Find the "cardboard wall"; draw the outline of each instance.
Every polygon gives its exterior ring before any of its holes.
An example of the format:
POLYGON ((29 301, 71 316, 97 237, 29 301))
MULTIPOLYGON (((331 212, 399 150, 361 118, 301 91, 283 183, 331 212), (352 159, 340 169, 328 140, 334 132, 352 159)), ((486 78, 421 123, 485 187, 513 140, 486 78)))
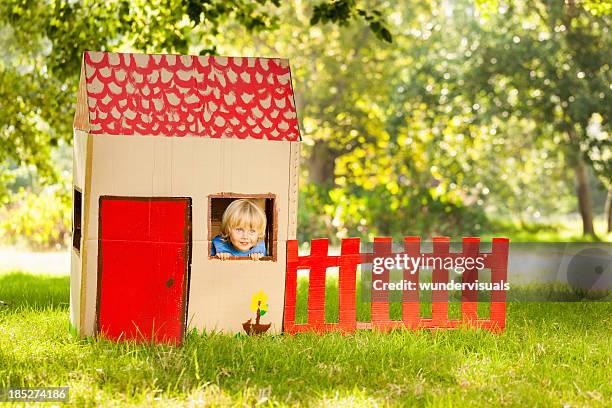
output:
POLYGON ((87 98, 86 79, 85 72, 85 65, 83 62, 81 69, 78 92, 77 93, 77 100, 74 120, 72 125, 76 131, 76 129, 87 132, 90 130, 89 111, 88 103, 87 98))
POLYGON ((72 248, 71 253, 71 261, 70 284, 70 323, 79 333, 80 327, 80 303, 81 269, 81 263, 80 254, 72 248))
MULTIPOLYGON (((84 234, 82 234, 80 243, 81 251, 78 251, 71 246, 71 263, 70 296, 70 320, 72 326, 79 330, 80 326, 80 317, 81 279, 82 263, 81 255, 84 242, 84 234)), ((88 134, 82 130, 75 129, 73 143, 73 187, 78 189, 84 194, 86 168, 87 164, 87 142, 88 134)), ((84 214, 84 198, 81 203, 81 214, 82 218, 84 214)), ((80 224, 83 226, 83 218, 80 224)))
POLYGON ((190 327, 222 330, 231 333, 242 331, 241 323, 255 316, 249 308, 252 294, 262 290, 269 296, 269 311, 262 319, 262 323, 272 322, 272 332, 281 332, 283 314, 286 240, 290 235, 295 236, 295 231, 290 232, 289 220, 297 217, 297 186, 291 187, 291 177, 296 174, 290 163, 296 160, 295 152, 298 142, 283 142, 259 140, 212 139, 208 138, 92 135, 92 175, 88 217, 90 221, 86 232, 87 264, 83 334, 94 334, 97 285, 98 198, 102 195, 157 197, 192 197, 192 261, 188 316, 190 327), (272 193, 276 195, 277 219, 277 261, 222 261, 208 257, 208 195, 223 193, 255 194, 272 193))
POLYGON ((87 149, 87 133, 76 129, 74 130, 73 149, 73 184, 83 192, 85 180, 85 173, 87 149))
POLYGON ((298 204, 299 190, 298 186, 299 174, 300 148, 300 143, 291 143, 290 146, 289 180, 289 200, 287 236, 287 240, 292 240, 297 239, 297 220, 298 204))

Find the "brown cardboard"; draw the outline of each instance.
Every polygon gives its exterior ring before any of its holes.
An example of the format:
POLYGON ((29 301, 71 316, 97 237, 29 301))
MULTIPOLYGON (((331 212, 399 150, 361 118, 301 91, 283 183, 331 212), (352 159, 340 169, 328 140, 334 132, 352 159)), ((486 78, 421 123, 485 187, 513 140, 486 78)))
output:
MULTIPOLYGON (((132 134, 128 135, 103 133, 98 123, 84 125, 83 111, 78 111, 75 117, 74 184, 83 190, 82 250, 80 255, 73 252, 71 272, 71 320, 82 335, 94 335, 97 298, 99 200, 101 196, 144 197, 190 197, 192 201, 191 276, 188 303, 188 327, 203 330, 218 329, 231 334, 242 330, 242 323, 254 316, 249 307, 253 294, 262 290, 269 296, 269 308, 261 323, 271 323, 270 334, 282 331, 286 254, 286 240, 296 236, 299 142, 258 139, 215 138, 196 136, 173 137, 132 134), (220 194, 255 198, 263 206, 262 196, 274 197, 274 253, 266 261, 238 260, 223 261, 209 257, 210 240, 219 232, 210 226, 209 217, 210 198, 220 194), (80 128, 90 129, 88 134, 80 128)), ((78 102, 87 101, 90 119, 113 114, 103 112, 101 102, 95 98, 103 88, 96 80, 102 68, 87 65, 82 72, 78 102), (90 81, 84 86, 84 78, 90 81)), ((107 54, 111 65, 131 54, 107 54)), ((91 64, 104 60, 106 53, 97 53, 90 56, 91 64)), ((137 55, 132 62, 145 65, 146 59, 137 55)), ((136 82, 145 80, 135 71, 131 78, 136 82)), ((177 63, 189 64, 191 60, 177 57, 177 63)), ((254 63, 249 59, 244 59, 244 63, 254 63)))
MULTIPOLYGON (((98 214, 97 201, 100 195, 149 196, 167 196, 167 190, 162 187, 170 183, 172 196, 191 196, 194 201, 193 214, 194 224, 193 228, 194 240, 206 240, 208 235, 205 211, 209 195, 224 192, 236 192, 248 196, 271 192, 289 192, 289 147, 270 149, 275 156, 273 161, 268 155, 265 141, 241 141, 229 147, 222 147, 227 141, 193 138, 172 138, 171 155, 159 153, 160 145, 168 147, 168 143, 162 144, 155 138, 141 136, 119 137, 108 135, 94 135, 93 140, 95 153, 92 161, 93 182, 91 194, 93 198, 89 216, 96 220, 98 214), (212 177, 222 166, 228 174, 218 177, 212 177), (248 164, 243 164, 249 156, 248 164), (252 180, 258 180, 256 186, 252 180), (220 149, 223 153, 218 155, 220 149)), ((278 240, 287 241, 288 206, 289 200, 286 194, 277 194, 278 220, 278 240)), ((87 239, 97 239, 97 226, 92 224, 88 230, 87 239)), ((275 143, 275 145, 286 145, 286 143, 275 143)))
POLYGON ((83 207, 82 214, 83 218, 82 227, 82 239, 80 263, 81 263, 80 272, 80 294, 79 321, 78 325, 79 329, 79 333, 82 337, 87 334, 85 327, 85 322, 87 311, 86 304, 87 296, 88 275, 92 275, 95 271, 88 267, 88 248, 89 244, 87 238, 90 225, 89 220, 89 216, 91 205, 91 186, 92 172, 93 146, 92 136, 88 133, 86 141, 85 173, 83 191, 83 207))
MULTIPOLYGON (((268 312, 262 319, 262 323, 273 323, 269 333, 279 333, 282 329, 282 323, 284 296, 285 262, 276 262, 247 260, 229 261, 223 261, 216 259, 209 259, 206 253, 208 248, 207 243, 198 241, 194 245, 188 319, 191 327, 210 330, 215 329, 228 333, 242 332, 242 323, 253 317, 249 307, 252 295, 262 289, 269 297, 269 307, 268 312)), ((286 256, 286 248, 282 245, 278 245, 278 258, 284 260, 286 256)))
POLYGON ((76 329, 77 333, 80 333, 80 306, 81 298, 80 294, 81 282, 81 266, 79 253, 75 249, 71 249, 71 262, 70 285, 70 321, 73 327, 76 329))
POLYGON ((299 175, 299 170, 300 148, 299 142, 290 142, 289 182, 289 196, 288 215, 287 240, 296 239, 297 231, 297 219, 298 203, 299 189, 298 185, 299 175))
MULTIPOLYGON (((98 240, 88 240, 83 243, 87 249, 87 257, 83 258, 86 262, 86 273, 82 275, 85 295, 81 303, 81 335, 86 336, 90 336, 95 334, 94 328, 96 311, 97 295, 97 277, 98 255, 98 240)), ((97 219, 93 222, 97 225, 97 219)))
POLYGON ((85 64, 82 62, 79 84, 77 95, 77 100, 74 121, 74 130, 80 130, 84 132, 88 132, 90 128, 89 117, 89 112, 87 100, 87 96, 85 72, 85 64))
POLYGON ((172 193, 171 165, 172 161, 172 148, 173 146, 171 138, 161 137, 163 138, 155 138, 153 156, 152 193, 153 196, 170 196, 172 193))
POLYGON ((73 185, 83 191, 85 180, 85 169, 87 153, 87 133, 81 130, 75 129, 74 132, 73 155, 73 185))
MULTIPOLYGON (((80 333, 81 323, 81 302, 82 298, 81 293, 82 284, 81 277, 83 268, 81 259, 84 249, 85 225, 83 225, 83 219, 85 203, 85 197, 83 194, 81 202, 81 225, 80 250, 71 247, 70 296, 70 321, 72 326, 80 333)), ((87 154, 87 146, 88 134, 81 130, 74 128, 73 158, 73 188, 77 189, 83 193, 86 178, 87 154)))
MULTIPOLYGON (((193 200, 193 225, 194 247, 200 242, 205 250, 203 256, 208 257, 208 245, 209 241, 207 212, 209 196, 221 193, 237 191, 237 196, 252 197, 272 191, 278 192, 275 197, 277 210, 276 225, 276 262, 260 261, 268 266, 255 268, 271 269, 277 271, 272 280, 261 288, 271 293, 284 290, 284 273, 279 273, 279 264, 283 272, 285 260, 279 256, 281 247, 284 251, 287 234, 289 177, 288 168, 290 151, 289 147, 271 149, 271 154, 275 155, 275 160, 270 160, 265 141, 249 141, 225 147, 225 141, 212 141, 208 139, 186 138, 171 139, 171 156, 160 152, 158 138, 135 136, 125 138, 108 135, 93 135, 92 180, 89 219, 97 221, 99 212, 99 196, 104 195, 135 196, 155 196, 152 186, 168 182, 168 174, 171 178, 172 196, 191 196, 193 200), (211 177, 215 167, 219 168, 224 165, 228 172, 221 182, 215 177, 211 177), (240 176, 259 181, 257 187, 253 183, 240 181, 240 176), (194 166, 196 153, 200 162, 207 162, 208 166, 194 166), (221 185, 221 192, 210 186, 221 185), (224 151, 222 156, 214 155, 220 150, 224 151), (253 155, 249 160, 249 151, 253 155)), ((95 311, 96 281, 88 275, 86 287, 83 328, 87 335, 93 334, 95 311)), ((201 276, 211 277, 205 269, 212 268, 219 273, 235 270, 229 261, 223 264, 215 263, 205 266, 192 265, 192 288, 203 291, 200 281, 201 276)), ((98 224, 90 222, 87 231, 88 254, 98 254, 91 251, 98 239, 98 224)), ((235 298, 224 295, 217 301, 221 308, 233 308, 229 301, 239 301, 235 298)), ((213 320, 205 313, 198 313, 198 322, 203 322, 199 329, 206 328, 213 320)), ((94 260, 88 260, 88 271, 96 271, 94 260)), ((238 327, 242 322, 235 321, 225 327, 238 327)), ((271 331, 280 326, 280 320, 273 322, 271 331)), ((214 295, 225 293, 215 285, 214 295)), ((190 309, 199 307, 190 300, 190 309)), ((270 311, 266 317, 271 319, 275 316, 270 311)), ((278 319, 283 318, 280 312, 278 319)))

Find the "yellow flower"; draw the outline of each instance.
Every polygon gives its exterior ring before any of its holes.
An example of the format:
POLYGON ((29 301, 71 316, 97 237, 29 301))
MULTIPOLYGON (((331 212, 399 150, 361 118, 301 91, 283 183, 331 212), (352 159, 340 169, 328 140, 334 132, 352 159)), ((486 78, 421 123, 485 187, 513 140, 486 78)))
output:
POLYGON ((268 297, 264 292, 260 290, 260 291, 252 295, 252 299, 251 303, 250 308, 252 311, 256 312, 258 308, 259 308, 261 312, 267 311, 268 306, 267 301, 268 301, 268 297))

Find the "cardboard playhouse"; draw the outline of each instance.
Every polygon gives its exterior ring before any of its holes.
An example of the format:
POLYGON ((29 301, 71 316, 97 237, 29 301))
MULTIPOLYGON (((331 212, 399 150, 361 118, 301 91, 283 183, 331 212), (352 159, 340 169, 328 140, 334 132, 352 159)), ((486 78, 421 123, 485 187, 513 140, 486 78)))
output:
POLYGON ((232 334, 245 331, 244 324, 257 317, 273 334, 282 331, 287 240, 296 239, 297 184, 300 136, 288 61, 283 59, 86 52, 83 57, 74 124, 74 172, 73 245, 71 259, 71 322, 81 336, 102 334, 113 339, 143 338, 181 343, 187 329, 216 330, 232 334), (250 198, 266 213, 267 225, 265 243, 269 255, 259 261, 237 258, 225 262, 210 256, 212 238, 220 232, 221 217, 226 207, 237 198, 250 198))

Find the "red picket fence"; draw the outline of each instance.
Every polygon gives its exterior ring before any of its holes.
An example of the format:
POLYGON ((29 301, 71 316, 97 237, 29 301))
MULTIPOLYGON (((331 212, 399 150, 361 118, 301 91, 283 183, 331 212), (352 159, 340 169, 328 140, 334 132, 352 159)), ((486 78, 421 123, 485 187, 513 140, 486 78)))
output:
MULTIPOLYGON (((409 328, 448 329, 463 326, 479 327, 500 332, 505 328, 506 306, 506 293, 503 289, 491 291, 490 318, 482 319, 477 316, 477 290, 462 290, 461 319, 450 320, 448 316, 448 290, 432 290, 432 309, 431 318, 420 317, 419 290, 407 290, 403 292, 402 305, 402 320, 390 320, 388 292, 383 290, 372 291, 371 322, 356 322, 356 303, 357 267, 361 264, 371 264, 374 257, 394 256, 391 238, 375 238, 374 243, 374 253, 360 253, 360 238, 342 239, 341 255, 328 255, 328 239, 312 239, 310 255, 298 256, 298 240, 287 241, 287 262, 284 317, 284 331, 291 334, 308 331, 324 332, 333 331, 352 332, 358 329, 372 329, 387 330, 399 328, 409 328), (330 267, 339 267, 338 283, 339 287, 339 308, 338 323, 325 322, 325 294, 326 270, 330 267), (309 269, 307 324, 296 324, 297 270, 309 269)), ((404 237, 404 254, 411 257, 484 257, 484 268, 491 269, 491 284, 507 282, 507 271, 509 238, 493 238, 491 253, 480 252, 480 239, 471 237, 462 238, 462 253, 450 252, 450 238, 437 236, 433 240, 433 253, 421 253, 419 237, 404 237)), ((448 270, 433 267, 432 283, 447 283, 449 276, 448 270)), ((466 269, 462 275, 462 283, 474 283, 478 278, 478 269, 466 269)), ((418 285, 420 274, 404 270, 403 279, 418 285)), ((377 277, 384 282, 389 282, 389 273, 387 269, 377 277)))

